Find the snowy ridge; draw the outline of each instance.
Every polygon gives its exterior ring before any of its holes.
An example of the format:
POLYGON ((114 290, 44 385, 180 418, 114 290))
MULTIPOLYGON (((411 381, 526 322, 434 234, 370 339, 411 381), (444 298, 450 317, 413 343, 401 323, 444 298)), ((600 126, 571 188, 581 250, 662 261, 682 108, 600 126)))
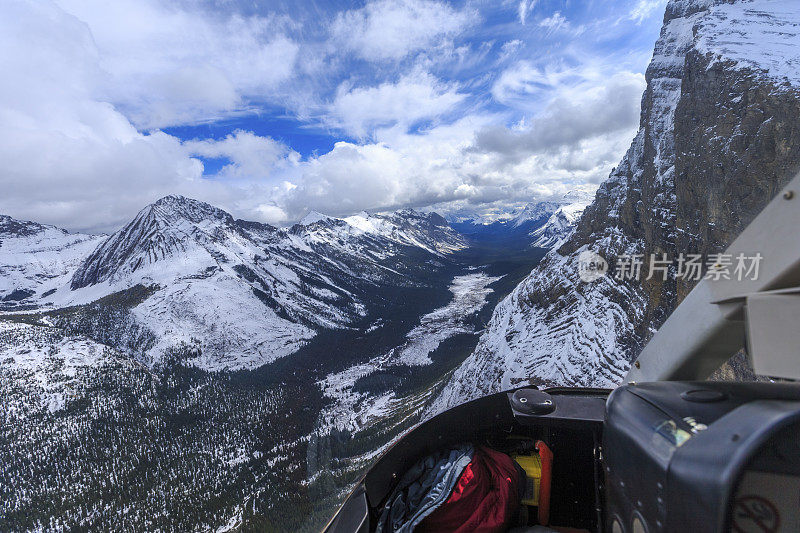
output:
MULTIPOLYGON (((51 309, 87 304, 138 286, 146 288, 148 294, 130 310, 130 317, 156 339, 148 354, 148 362, 157 363, 165 352, 175 346, 192 346, 192 363, 208 370, 255 368, 292 353, 316 335, 318 328, 340 329, 365 316, 369 298, 377 286, 418 284, 420 271, 434 267, 426 263, 466 246, 462 238, 437 215, 411 212, 353 217, 361 227, 319 214, 289 229, 279 229, 263 224, 236 220, 229 214, 204 202, 170 195, 144 208, 130 223, 106 239, 71 235, 54 228, 45 230, 64 241, 84 243, 83 247, 57 247, 52 250, 56 267, 44 308, 51 309), (65 248, 75 252, 64 261, 58 254, 65 248)), ((0 264, 16 262, 30 270, 30 234, 39 235, 44 231, 32 226, 24 235, 5 240, 0 251, 0 264)), ((31 283, 22 272, 23 283, 10 276, 0 278, 9 291, 31 283)))
POLYGON ((532 202, 523 207, 501 216, 491 208, 487 211, 476 210, 472 212, 463 209, 447 212, 452 226, 473 242, 494 246, 501 242, 508 243, 514 247, 535 247, 548 249, 555 246, 570 234, 585 207, 590 203, 595 187, 587 186, 583 188, 570 191, 559 198, 549 201, 532 202))
POLYGON ((543 201, 531 202, 521 207, 508 207, 464 206, 456 208, 443 206, 444 217, 451 223, 460 224, 471 224, 477 226, 503 225, 515 229, 545 220, 562 205, 568 202, 557 201, 543 201))
POLYGON ((542 287, 579 285, 576 257, 562 255, 552 250, 538 268, 496 307, 488 326, 473 354, 456 370, 440 394, 427 409, 426 416, 430 416, 476 397, 512 388, 530 382, 537 385, 613 386, 623 377, 628 367, 623 348, 617 341, 618 335, 632 333, 633 329, 626 310, 618 301, 633 297, 638 298, 638 304, 644 306, 644 296, 627 291, 608 278, 600 279, 589 295, 574 294, 555 320, 547 315, 552 310, 545 305, 535 306, 529 304, 530 295, 542 287))
POLYGON ((0 309, 17 305, 34 305, 39 303, 44 294, 64 284, 79 264, 106 236, 72 234, 62 229, 32 222, 19 221, 7 216, 0 215, 0 309))
POLYGON ((555 202, 539 202, 537 203, 531 203, 525 206, 522 211, 513 217, 509 223, 514 227, 518 227, 527 222, 533 221, 535 222, 549 216, 559 209, 560 204, 555 202))
POLYGON ((507 225, 512 228, 516 228, 544 222, 560 208, 574 204, 580 204, 589 205, 597 189, 595 185, 585 184, 562 195, 545 200, 533 201, 521 206, 513 206, 492 204, 471 206, 454 202, 432 206, 439 213, 448 221, 455 224, 470 223, 477 226, 487 226, 495 224, 507 225))
POLYGON ((140 285, 153 288, 153 294, 132 310, 134 318, 156 336, 157 343, 150 351, 150 360, 157 363, 165 349, 181 343, 202 345, 201 355, 192 362, 208 370, 247 368, 261 365, 292 353, 315 334, 311 326, 340 327, 359 314, 357 308, 327 306, 329 298, 303 294, 300 274, 311 269, 309 262, 283 257, 266 257, 264 251, 276 229, 265 226, 252 226, 244 231, 230 215, 207 204, 179 197, 166 197, 142 210, 132 222, 114 234, 83 262, 74 275, 70 286, 60 289, 53 297, 55 303, 62 306, 88 303, 102 296, 140 285))
POLYGON ((569 236, 583 212, 590 202, 590 198, 559 207, 548 219, 545 223, 530 234, 534 239, 533 246, 543 248, 557 248, 569 236))
MULTIPOLYGON (((737 2, 720 0, 673 0, 668 4, 664 24, 647 71, 648 86, 643 97, 641 127, 624 158, 600 189, 568 238, 558 242, 528 278, 497 306, 489 325, 473 354, 461 365, 428 410, 428 416, 472 398, 529 382, 550 385, 614 386, 623 377, 631 361, 654 330, 651 299, 656 293, 667 313, 676 297, 674 287, 653 285, 646 291, 640 282, 621 282, 609 277, 588 284, 578 278, 577 256, 584 251, 593 250, 612 262, 619 255, 672 249, 676 239, 675 129, 683 78, 692 61, 722 64, 731 78, 753 80, 768 87, 799 85, 796 76, 800 46, 797 3, 779 0, 762 0, 737 2)), ((691 128, 694 120, 688 117, 682 127, 691 128)))
POLYGON ((310 244, 338 244, 346 247, 348 251, 359 253, 358 248, 362 243, 389 243, 393 246, 386 254, 380 253, 377 248, 373 251, 383 258, 388 257, 396 247, 412 247, 422 249, 436 255, 445 255, 467 247, 465 240, 448 226, 447 221, 435 213, 422 213, 409 209, 396 212, 371 214, 364 212, 344 218, 337 218, 313 212, 292 228, 292 233, 303 236, 304 240, 310 244))
POLYGON ((321 222, 325 222, 330 220, 333 218, 316 211, 310 211, 298 224, 302 226, 309 226, 316 223, 321 222))
POLYGON ((156 263, 177 255, 183 255, 195 251, 187 248, 196 244, 210 254, 215 244, 225 239, 234 221, 232 216, 208 204, 176 196, 168 196, 144 208, 132 222, 111 236, 87 258, 73 276, 71 283, 71 289, 78 289, 106 281, 110 283, 123 279, 140 269, 147 269, 156 263))
POLYGON ((700 23, 697 30, 698 36, 696 47, 700 53, 713 55, 715 61, 734 62, 737 69, 752 69, 775 79, 781 83, 790 86, 800 85, 800 17, 797 2, 790 0, 769 0, 718 6, 714 7, 700 23))

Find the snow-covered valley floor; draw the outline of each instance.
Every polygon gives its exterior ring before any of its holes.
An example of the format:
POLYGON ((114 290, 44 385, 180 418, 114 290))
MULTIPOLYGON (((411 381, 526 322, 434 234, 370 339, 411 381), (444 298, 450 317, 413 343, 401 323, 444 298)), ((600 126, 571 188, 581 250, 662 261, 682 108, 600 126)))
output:
MULTIPOLYGON (((407 409, 409 397, 400 395, 392 391, 376 394, 354 390, 356 383, 361 379, 393 367, 411 367, 416 372, 425 372, 424 367, 433 363, 429 355, 446 340, 460 334, 471 334, 477 332, 469 320, 486 305, 488 296, 494 291, 488 286, 501 278, 490 276, 483 272, 475 271, 454 278, 449 288, 453 296, 449 303, 421 317, 419 324, 406 335, 406 342, 364 363, 353 366, 343 371, 330 374, 318 383, 325 396, 334 401, 320 414, 319 431, 324 433, 334 428, 353 433, 361 431, 377 422, 396 416, 398 409, 407 409)), ((426 400, 418 397, 417 402, 426 400)))

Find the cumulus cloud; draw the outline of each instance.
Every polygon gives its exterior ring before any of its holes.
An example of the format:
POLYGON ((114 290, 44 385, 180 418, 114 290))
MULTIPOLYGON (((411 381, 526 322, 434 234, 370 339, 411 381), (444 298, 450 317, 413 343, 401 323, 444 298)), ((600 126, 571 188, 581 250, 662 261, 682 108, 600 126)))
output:
POLYGON ((283 206, 290 218, 297 219, 310 209, 336 215, 343 215, 366 209, 392 209, 407 206, 421 206, 436 202, 466 197, 466 193, 458 187, 472 179, 469 174, 476 172, 483 156, 465 157, 465 150, 470 144, 476 130, 496 119, 492 115, 465 117, 451 124, 438 126, 422 134, 406 132, 397 128, 382 130, 375 141, 364 145, 340 141, 330 152, 303 162, 290 173, 289 180, 296 186, 275 192, 274 203, 283 206))
MULTIPOLYGON (((374 139, 367 143, 338 142, 330 152, 288 165, 276 174, 281 183, 272 188, 267 201, 251 205, 240 202, 239 207, 274 223, 296 220, 312 209, 334 215, 345 215, 365 209, 377 210, 457 202, 475 205, 484 203, 509 206, 524 200, 556 198, 571 190, 584 188, 605 178, 627 148, 635 132, 644 80, 640 74, 619 73, 603 84, 599 75, 586 72, 581 82, 569 87, 563 87, 533 119, 510 128, 503 126, 500 115, 485 113, 467 115, 450 123, 440 124, 421 131, 410 131, 399 125, 375 129, 374 139)), ((562 78, 562 83, 577 76, 573 73, 562 78)))
POLYGON ((492 127, 497 121, 497 115, 469 115, 451 124, 437 126, 421 134, 405 132, 396 128, 380 131, 378 141, 367 144, 339 142, 331 152, 304 162, 294 169, 290 181, 295 185, 273 196, 274 205, 280 205, 287 219, 297 220, 310 209, 336 215, 344 215, 365 209, 394 209, 407 206, 417 207, 452 202, 475 204, 490 203, 509 205, 525 200, 556 198, 573 189, 585 187, 587 183, 596 183, 606 177, 629 143, 633 133, 629 131, 618 131, 608 135, 597 135, 595 131, 568 142, 557 142, 545 149, 533 146, 475 146, 487 131, 509 135, 520 134, 492 127))
POLYGON ((130 213, 133 205, 152 200, 153 191, 166 191, 200 177, 200 164, 184 156, 179 141, 164 134, 142 135, 109 104, 96 100, 94 90, 96 78, 102 74, 92 36, 84 24, 52 4, 12 2, 5 5, 0 22, 0 68, 4 74, 0 82, 0 155, 3 163, 0 211, 38 220, 45 212, 47 221, 84 229, 95 229, 118 223, 121 218, 117 211, 130 213), (33 47, 26 45, 31 41, 38 43, 33 47))
MULTIPOLYGON (((170 4, 152 0, 108 2, 70 0, 27 2, 13 0, 0 4, 0 156, 0 213, 86 231, 114 231, 145 205, 164 195, 177 193, 208 201, 244 218, 279 224, 294 222, 311 209, 342 216, 364 209, 387 209, 453 202, 499 206, 554 196, 603 179, 627 147, 635 129, 643 78, 617 65, 601 65, 588 55, 583 61, 566 61, 561 54, 541 62, 515 59, 535 49, 524 35, 509 34, 491 42, 453 43, 479 19, 474 12, 431 0, 378 0, 320 21, 320 42, 303 41, 294 21, 272 14, 235 15, 209 11, 215 4, 170 4), (325 152, 300 155, 286 138, 265 128, 216 129, 212 139, 201 126, 180 137, 160 131, 168 126, 232 119, 250 112, 268 113, 341 141, 325 152), (281 106, 288 94, 305 103, 310 116, 298 116, 296 108, 281 106)), ((524 2, 527 17, 535 2, 524 2)))
POLYGON ((268 137, 259 136, 247 131, 238 130, 222 139, 216 140, 211 139, 184 141, 183 146, 188 155, 214 159, 224 159, 229 162, 218 172, 217 177, 231 179, 265 180, 275 172, 292 165, 296 165, 299 160, 300 156, 283 143, 268 137))
POLYGON ((332 33, 338 43, 369 61, 394 60, 402 59, 412 52, 428 48, 436 44, 442 38, 453 36, 475 21, 477 16, 474 12, 466 10, 460 12, 444 2, 428 0, 379 0, 369 2, 361 9, 346 11, 337 16, 332 25, 332 33))
POLYGON ((183 144, 180 139, 162 132, 142 133, 112 104, 102 101, 98 88, 107 76, 94 38, 86 24, 53 3, 12 2, 4 4, 0 23, 0 68, 4 73, 0 85, 0 154, 2 160, 0 212, 84 231, 111 231, 126 222, 142 207, 164 195, 178 193, 214 202, 224 206, 236 206, 257 187, 269 193, 271 186, 260 182, 269 175, 268 168, 290 167, 296 155, 275 141, 239 132, 219 141, 200 141, 183 144), (228 177, 258 177, 255 182, 243 183, 203 178, 203 164, 191 155, 228 158, 231 162, 223 174, 228 177))
POLYGON ((408 75, 403 77, 395 83, 384 83, 377 86, 352 88, 348 82, 343 83, 338 89, 334 100, 330 106, 327 118, 329 125, 339 128, 356 137, 363 138, 378 127, 388 127, 398 125, 405 129, 420 121, 436 118, 451 111, 464 100, 465 95, 458 92, 458 87, 454 84, 444 83, 427 73, 422 72, 408 75))
POLYGON ((565 146, 575 146, 583 140, 622 132, 625 138, 630 139, 638 124, 640 98, 646 83, 642 75, 626 72, 616 73, 608 79, 597 79, 594 73, 575 84, 574 79, 579 76, 575 71, 558 75, 542 75, 528 65, 522 65, 515 68, 515 82, 506 84, 501 91, 503 99, 510 98, 508 92, 513 90, 526 94, 542 86, 558 83, 573 85, 561 87, 547 104, 543 111, 526 126, 514 130, 500 126, 488 127, 478 133, 475 148, 480 151, 497 153, 516 158, 565 146))
POLYGON ((299 46, 282 32, 287 23, 278 17, 222 15, 199 10, 183 9, 153 0, 61 0, 59 6, 91 28, 91 35, 104 76, 96 80, 97 96, 115 102, 139 128, 148 129, 217 119, 243 109, 248 98, 266 96, 294 73, 299 46))

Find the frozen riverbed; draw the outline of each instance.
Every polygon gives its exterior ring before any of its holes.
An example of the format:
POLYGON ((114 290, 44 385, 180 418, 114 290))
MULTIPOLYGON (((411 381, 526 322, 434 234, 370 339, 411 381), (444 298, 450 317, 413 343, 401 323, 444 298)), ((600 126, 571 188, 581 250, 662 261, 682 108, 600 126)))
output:
POLYGON ((426 398, 416 398, 399 397, 391 390, 377 395, 354 390, 354 385, 360 379, 390 367, 422 367, 432 363, 430 355, 443 341, 460 334, 476 332, 469 320, 486 305, 488 297, 493 291, 489 286, 500 278, 490 276, 483 272, 476 271, 465 275, 455 277, 449 288, 453 296, 449 303, 421 317, 419 324, 406 335, 406 342, 366 362, 329 375, 318 383, 325 395, 335 401, 320 415, 320 431, 324 432, 334 428, 355 432, 363 429, 375 422, 397 414, 400 409, 405 410, 410 403, 424 402, 426 398))

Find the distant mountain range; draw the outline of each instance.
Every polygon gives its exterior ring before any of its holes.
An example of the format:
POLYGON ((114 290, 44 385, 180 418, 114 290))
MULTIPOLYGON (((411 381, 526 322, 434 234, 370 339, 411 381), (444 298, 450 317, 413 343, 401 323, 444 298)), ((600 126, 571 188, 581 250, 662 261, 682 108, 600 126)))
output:
POLYGON ((343 220, 319 216, 285 229, 234 219, 231 215, 206 203, 170 195, 146 207, 127 225, 109 237, 70 234, 57 228, 5 218, 0 233, 0 299, 6 309, 56 309, 85 304, 141 286, 141 301, 131 309, 130 319, 148 331, 152 340, 144 354, 148 363, 156 363, 166 349, 190 343, 203 349, 192 363, 205 370, 253 368, 292 353, 314 336, 318 328, 345 328, 369 315, 369 300, 381 285, 415 285, 446 254, 465 248, 467 242, 438 215, 406 211, 384 215, 359 215, 343 220))
POLYGON ((592 195, 587 192, 577 190, 566 194, 556 201, 545 201, 529 203, 521 209, 506 214, 486 213, 479 211, 458 210, 445 215, 452 226, 469 239, 475 242, 500 239, 507 240, 515 240, 526 245, 542 248, 552 247, 571 232, 584 209, 591 201, 592 195))

